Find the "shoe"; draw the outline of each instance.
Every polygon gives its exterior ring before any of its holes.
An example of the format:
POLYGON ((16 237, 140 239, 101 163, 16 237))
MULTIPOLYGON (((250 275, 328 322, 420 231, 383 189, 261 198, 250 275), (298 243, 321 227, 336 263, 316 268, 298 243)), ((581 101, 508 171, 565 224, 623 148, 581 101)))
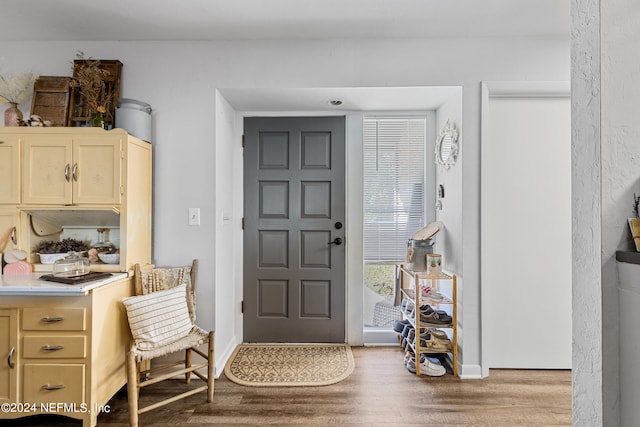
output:
POLYGON ((430 314, 425 314, 421 312, 420 317, 420 322, 442 326, 443 325, 450 325, 452 322, 452 318, 448 315, 444 315, 434 312, 428 313, 430 314))
POLYGON ((430 305, 426 304, 420 306, 420 309, 424 314, 428 314, 435 311, 437 313, 443 315, 448 315, 448 313, 444 310, 434 310, 430 305))
MULTIPOLYGON (((432 362, 428 359, 420 364, 420 374, 428 376, 442 376, 446 373, 446 369, 442 365, 438 365, 432 362)), ((416 373, 415 358, 410 358, 406 365, 407 369, 412 373, 416 373)))
POLYGON ((447 338, 445 339, 437 338, 433 335, 429 334, 428 338, 422 339, 420 340, 420 344, 421 348, 440 352, 443 351, 450 352, 452 349, 452 345, 451 341, 447 338))
POLYGON ((442 294, 436 291, 432 288, 428 286, 423 286, 421 290, 421 294, 422 296, 439 302, 443 300, 444 298, 442 294))
POLYGON ((406 299, 403 299, 400 305, 400 311, 405 314, 408 314, 414 307, 414 303, 408 299, 404 298, 406 299))
MULTIPOLYGON (((405 354, 404 361, 405 366, 411 359, 414 361, 414 366, 415 364, 415 356, 413 352, 408 350, 407 351, 405 354)), ((421 363, 425 361, 427 358, 425 355, 421 355, 421 363)), ((439 360, 438 363, 439 365, 439 360)))
POLYGON ((409 320, 405 319, 406 320, 401 320, 395 321, 394 326, 393 324, 393 329, 395 332, 402 333, 403 330, 406 325, 409 324, 409 320))
POLYGON ((449 338, 447 334, 443 331, 438 329, 429 329, 429 330, 421 334, 421 338, 425 338, 425 340, 430 333, 432 335, 439 339, 448 340, 449 338))
POLYGON ((401 333, 401 335, 403 338, 407 338, 410 332, 410 331, 414 330, 414 327, 410 324, 406 324, 401 333))

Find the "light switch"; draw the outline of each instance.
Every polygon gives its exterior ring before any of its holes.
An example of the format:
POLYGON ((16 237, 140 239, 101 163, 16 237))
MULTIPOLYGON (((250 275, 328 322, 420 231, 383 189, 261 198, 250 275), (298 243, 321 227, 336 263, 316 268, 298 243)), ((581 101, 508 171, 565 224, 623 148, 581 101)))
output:
POLYGON ((191 225, 200 225, 200 208, 189 208, 189 217, 188 224, 191 225))

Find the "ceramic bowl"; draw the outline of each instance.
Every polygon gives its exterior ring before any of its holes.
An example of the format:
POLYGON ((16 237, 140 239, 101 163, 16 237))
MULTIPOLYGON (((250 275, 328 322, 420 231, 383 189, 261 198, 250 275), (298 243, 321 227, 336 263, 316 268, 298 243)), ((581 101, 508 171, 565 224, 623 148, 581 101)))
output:
POLYGON ((103 253, 98 253, 98 256, 101 261, 107 264, 118 264, 120 261, 120 254, 118 253, 111 254, 103 253))

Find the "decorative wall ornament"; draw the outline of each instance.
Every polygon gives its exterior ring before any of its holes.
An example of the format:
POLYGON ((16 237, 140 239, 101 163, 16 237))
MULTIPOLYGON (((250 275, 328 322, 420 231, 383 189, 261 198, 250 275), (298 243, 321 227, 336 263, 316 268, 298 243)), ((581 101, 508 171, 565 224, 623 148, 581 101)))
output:
POLYGON ((435 162, 438 166, 440 170, 447 170, 453 166, 456 162, 459 149, 458 142, 458 132, 454 124, 448 120, 440 131, 436 141, 435 150, 435 162))

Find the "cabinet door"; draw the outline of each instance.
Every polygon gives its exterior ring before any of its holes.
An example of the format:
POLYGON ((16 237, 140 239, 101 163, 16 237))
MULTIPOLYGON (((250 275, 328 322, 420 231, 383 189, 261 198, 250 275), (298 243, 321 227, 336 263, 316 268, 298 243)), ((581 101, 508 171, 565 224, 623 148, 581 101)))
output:
POLYGON ((72 143, 69 137, 65 135, 27 135, 23 141, 23 204, 58 204, 67 205, 72 203, 72 188, 71 184, 72 176, 72 143))
POLYGON ((11 248, 18 245, 19 241, 20 221, 19 211, 15 208, 10 208, 0 208, 0 235, 4 235, 7 230, 11 229, 9 237, 9 241, 6 248, 11 248))
POLYGON ((17 402, 17 374, 18 370, 17 361, 17 348, 18 322, 17 324, 18 313, 18 309, 0 309, 0 356, 2 357, 0 365, 0 403, 17 402), (11 368, 10 364, 14 365, 11 368))
POLYGON ((0 204, 16 204, 20 203, 20 162, 19 139, 17 135, 2 134, 0 131, 0 204))
POLYGON ((82 135, 73 140, 73 163, 72 168, 73 190, 73 204, 121 204, 121 172, 122 154, 121 141, 119 137, 113 137, 82 135))

